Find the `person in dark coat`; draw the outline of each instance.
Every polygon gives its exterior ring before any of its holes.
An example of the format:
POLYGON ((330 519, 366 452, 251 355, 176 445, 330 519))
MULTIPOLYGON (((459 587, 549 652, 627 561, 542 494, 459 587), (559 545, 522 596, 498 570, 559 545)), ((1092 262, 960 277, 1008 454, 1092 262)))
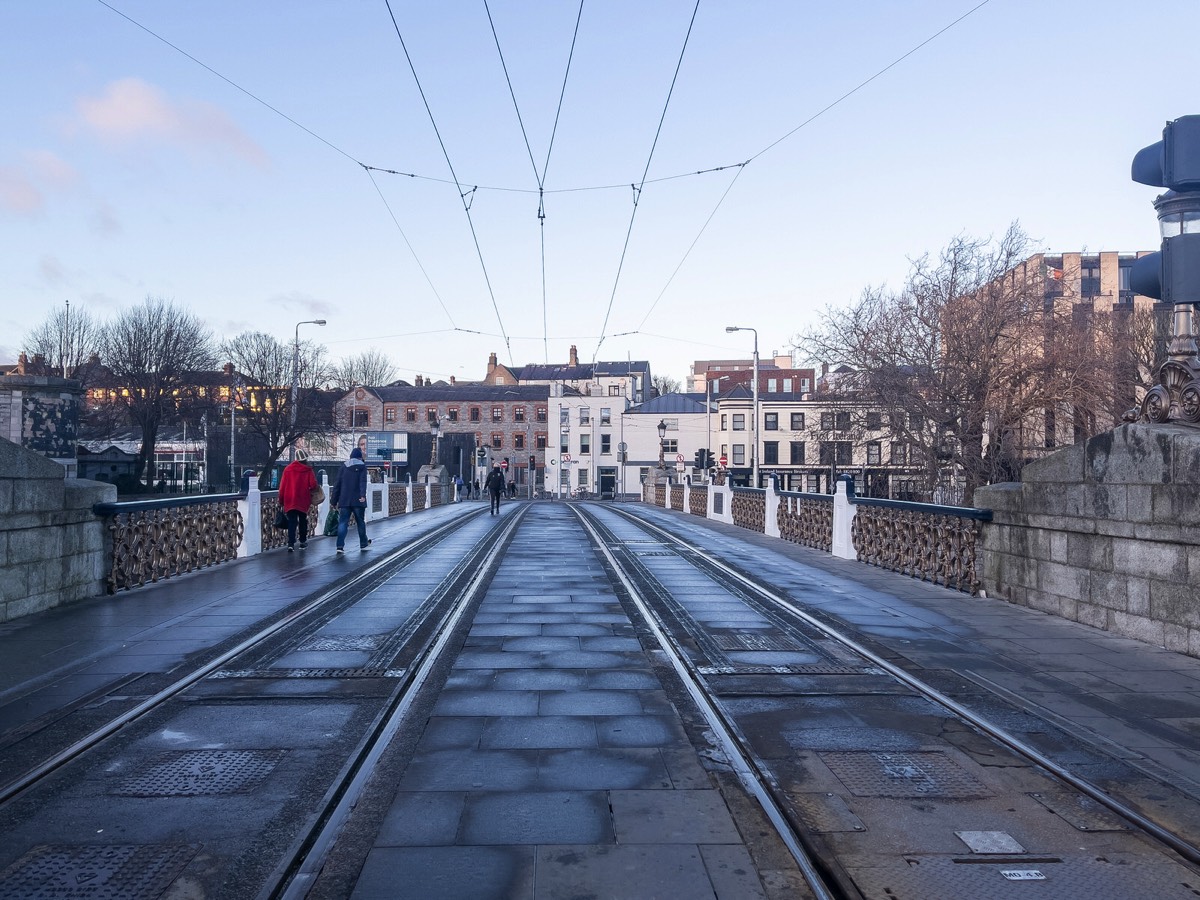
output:
POLYGON ((308 463, 308 452, 302 448, 296 450, 295 459, 285 467, 280 479, 278 497, 278 501, 287 518, 288 552, 293 552, 298 530, 300 550, 305 550, 308 533, 308 512, 312 503, 314 492, 320 488, 312 468, 308 463))
POLYGON ((490 496, 491 503, 490 510, 491 514, 495 515, 499 513, 500 498, 505 488, 505 479, 499 465, 493 467, 485 482, 485 486, 490 496))
POLYGON ((337 479, 332 488, 331 501, 339 510, 339 516, 336 546, 336 553, 340 554, 344 553, 344 547, 351 515, 356 520, 361 552, 365 551, 371 543, 367 536, 365 522, 368 475, 362 451, 357 447, 351 451, 350 458, 341 470, 337 479))

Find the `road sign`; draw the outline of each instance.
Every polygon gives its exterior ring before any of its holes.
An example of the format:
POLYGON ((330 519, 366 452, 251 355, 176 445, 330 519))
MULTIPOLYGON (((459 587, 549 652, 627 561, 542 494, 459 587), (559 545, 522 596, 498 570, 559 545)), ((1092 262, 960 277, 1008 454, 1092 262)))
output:
POLYGON ((508 459, 502 459, 500 462, 500 466, 502 470, 507 470, 509 466, 508 459))
POLYGON ((726 454, 722 454, 719 458, 719 463, 722 468, 727 467, 728 462, 728 458, 726 454))
POLYGON ((676 458, 676 463, 683 463, 686 459, 682 453, 677 453, 676 458))
POLYGON ((571 457, 569 453, 565 453, 561 455, 562 463, 567 463, 571 462, 571 457))

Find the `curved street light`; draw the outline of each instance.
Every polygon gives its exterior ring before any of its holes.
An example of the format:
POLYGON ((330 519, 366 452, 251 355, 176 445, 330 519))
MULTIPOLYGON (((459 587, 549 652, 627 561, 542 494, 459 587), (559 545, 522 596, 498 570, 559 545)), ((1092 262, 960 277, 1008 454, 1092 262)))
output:
POLYGON ((729 333, 740 331, 751 331, 754 336, 753 363, 751 449, 752 484, 755 488, 759 487, 758 450, 759 390, 759 357, 757 331, 754 327, 740 326, 726 326, 725 331, 729 333))
MULTIPOLYGON (((322 319, 306 320, 296 323, 294 335, 294 345, 291 390, 290 395, 290 422, 291 430, 294 434, 297 417, 298 389, 299 343, 299 327, 304 324, 314 324, 320 326, 326 325, 326 320, 322 319)), ((293 435, 289 449, 289 460, 295 460, 295 439, 293 435)))

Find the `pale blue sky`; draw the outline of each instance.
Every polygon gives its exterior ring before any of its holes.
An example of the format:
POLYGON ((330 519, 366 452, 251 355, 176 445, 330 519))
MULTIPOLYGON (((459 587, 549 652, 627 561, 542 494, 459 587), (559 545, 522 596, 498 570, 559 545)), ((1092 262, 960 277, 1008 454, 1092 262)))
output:
POLYGON ((836 3, 701 0, 617 278, 636 183, 640 183, 695 2, 690 0, 586 0, 545 184, 547 301, 544 315, 536 184, 489 24, 491 12, 538 169, 544 162, 579 4, 574 0, 391 3, 456 175, 468 190, 490 294, 462 205, 383 0, 367 2, 110 0, 116 8, 321 137, 311 135, 95 0, 5 1, 0 10, 0 359, 14 359, 24 333, 67 300, 101 318, 150 294, 172 298, 203 316, 220 336, 256 327, 290 340, 297 320, 324 317, 328 327, 302 329, 341 356, 374 347, 389 354, 404 376, 481 378, 489 351, 517 364, 565 360, 570 343, 591 360, 603 328, 602 359, 649 359, 655 372, 682 378, 693 359, 749 355, 751 336, 725 334, 726 323, 757 327, 761 353, 779 350, 827 304, 849 302, 868 284, 899 283, 911 257, 937 249, 957 234, 998 235, 1015 219, 1049 250, 1137 250, 1157 246, 1152 190, 1128 180, 1133 152, 1159 138, 1164 121, 1200 110, 1193 64, 1152 46, 1200 30, 1200 2, 1164 0, 1133 5, 1104 0, 942 0, 836 3), (758 154, 826 106, 966 13, 966 18, 784 141, 758 154), (653 183, 657 179, 752 159, 747 167, 653 183), (368 175, 359 163, 425 176, 368 175))

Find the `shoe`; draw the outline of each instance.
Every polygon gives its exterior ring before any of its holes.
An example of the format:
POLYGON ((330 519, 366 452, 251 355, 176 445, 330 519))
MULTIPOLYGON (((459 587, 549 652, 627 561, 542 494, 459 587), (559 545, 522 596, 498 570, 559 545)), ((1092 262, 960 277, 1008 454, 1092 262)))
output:
POLYGON ((287 551, 290 553, 294 552, 294 547, 290 545, 287 547, 287 551))
POLYGON ((360 547, 360 551, 366 551, 368 548, 373 542, 373 541, 369 539, 366 545, 361 545, 360 547))
POLYGON ((345 550, 341 547, 337 547, 339 548, 336 548, 336 554, 339 555, 343 555, 345 550))
POLYGON ((300 550, 305 550, 307 545, 306 542, 300 542, 298 546, 300 550))

